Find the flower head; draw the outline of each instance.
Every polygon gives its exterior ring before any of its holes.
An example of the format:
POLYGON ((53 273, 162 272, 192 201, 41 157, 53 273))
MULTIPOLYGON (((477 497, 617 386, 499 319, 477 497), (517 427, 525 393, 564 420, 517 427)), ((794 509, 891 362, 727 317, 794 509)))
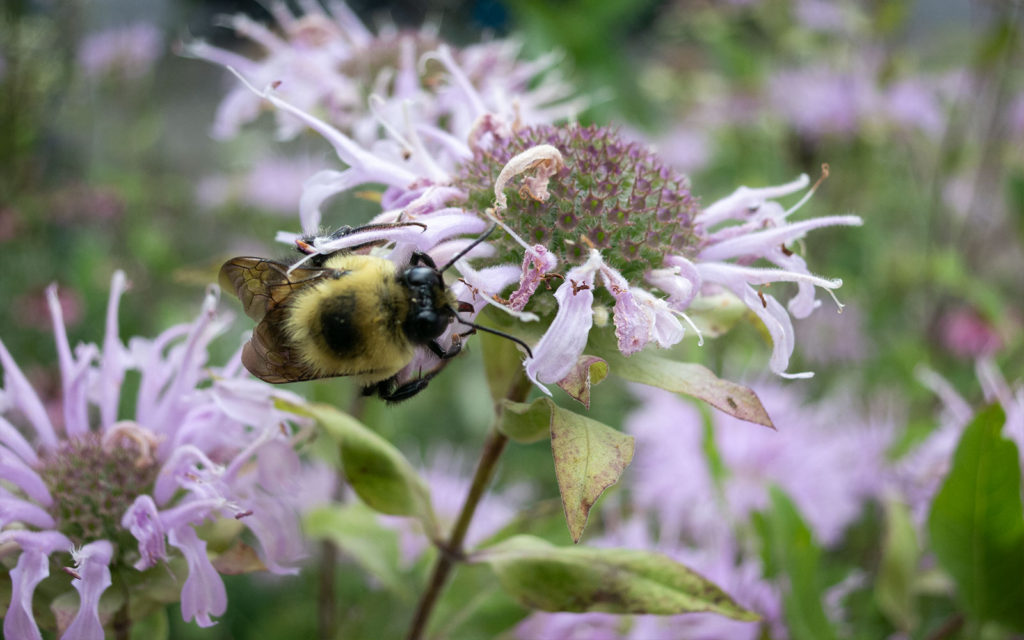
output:
MULTIPOLYGON (((321 219, 320 206, 330 196, 370 183, 386 185, 381 199, 384 210, 373 222, 414 221, 427 227, 415 244, 395 236, 391 259, 406 260, 413 249, 435 253, 464 233, 478 233, 489 219, 506 232, 456 264, 473 296, 474 313, 490 303, 511 313, 548 318, 549 324, 526 363, 526 373, 538 384, 560 383, 579 366, 596 314, 611 316, 619 352, 629 356, 652 344, 665 348, 682 341, 691 305, 701 297, 728 295, 740 301, 764 324, 774 343, 769 368, 783 377, 805 377, 812 374, 786 372, 796 341, 791 317, 804 318, 819 305, 814 288, 836 289, 842 281, 815 276, 791 246, 813 229, 834 225, 860 225, 861 219, 851 214, 790 221, 818 186, 806 176, 777 187, 737 189, 732 195, 702 207, 688 180, 643 145, 626 140, 611 128, 525 121, 518 112, 474 87, 449 50, 442 48, 432 55, 444 63, 452 86, 472 112, 462 129, 452 122, 393 122, 383 128, 399 147, 391 154, 387 145, 368 146, 271 90, 249 89, 327 138, 346 167, 343 171, 323 170, 306 181, 299 211, 305 233, 316 234, 321 219), (795 282, 796 292, 785 306, 763 288, 775 282, 795 282), (469 261, 483 259, 494 270, 486 282, 469 261), (804 196, 788 210, 775 200, 805 190, 804 196), (553 297, 539 282, 561 279, 553 297), (507 300, 501 294, 518 280, 518 287, 507 300)), ((357 244, 353 238, 312 243, 316 252, 325 253, 357 244)), ((295 234, 281 236, 293 242, 295 234)))
POLYGON ((272 571, 286 573, 303 554, 297 527, 296 488, 275 478, 284 469, 294 469, 300 464, 287 435, 286 416, 273 408, 273 398, 266 386, 241 376, 238 356, 224 368, 208 369, 206 346, 227 324, 215 314, 216 292, 210 292, 196 321, 171 328, 153 340, 134 338, 125 346, 118 336, 117 309, 126 285, 123 273, 114 274, 103 342, 70 348, 55 287, 47 290, 62 382, 59 419, 53 420, 2 341, 0 355, 4 376, 0 402, 0 475, 8 488, 0 494, 0 543, 12 543, 22 550, 12 574, 14 597, 3 624, 6 638, 40 638, 31 607, 36 585, 49 574, 49 558, 64 564, 70 583, 80 594, 80 608, 62 638, 103 638, 103 622, 97 608, 100 596, 124 570, 145 570, 169 559, 168 543, 183 555, 190 569, 181 592, 183 616, 206 626, 227 607, 224 587, 193 527, 207 520, 238 517, 259 540, 263 564, 272 571), (121 410, 127 376, 139 381, 131 415, 121 410))

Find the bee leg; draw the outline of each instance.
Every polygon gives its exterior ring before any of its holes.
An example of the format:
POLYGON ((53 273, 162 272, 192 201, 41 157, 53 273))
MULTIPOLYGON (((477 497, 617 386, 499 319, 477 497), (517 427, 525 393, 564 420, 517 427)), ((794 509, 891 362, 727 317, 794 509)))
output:
POLYGON ((396 403, 411 398, 427 387, 432 376, 428 376, 422 378, 416 379, 395 387, 393 386, 395 383, 393 378, 378 384, 370 389, 376 391, 380 398, 389 403, 396 403))
POLYGON ((461 340, 457 340, 453 339, 451 347, 446 350, 439 345, 436 340, 427 343, 427 346, 439 359, 446 360, 454 357, 460 353, 462 349, 461 340))
POLYGON ((415 266, 419 264, 423 264, 433 269, 437 268, 436 264, 432 258, 426 253, 418 251, 414 251, 411 256, 410 261, 410 266, 415 266))

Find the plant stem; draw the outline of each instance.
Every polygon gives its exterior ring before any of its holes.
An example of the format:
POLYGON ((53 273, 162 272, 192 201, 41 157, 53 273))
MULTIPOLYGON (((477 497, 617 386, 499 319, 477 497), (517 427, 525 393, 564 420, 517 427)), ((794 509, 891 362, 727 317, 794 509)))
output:
MULTIPOLYGON (((410 640, 420 640, 424 635, 430 615, 456 562, 462 558, 463 552, 462 546, 470 524, 480 501, 485 493, 497 467, 497 463, 508 442, 508 438, 497 429, 497 417, 487 437, 468 492, 457 520, 448 539, 438 555, 426 589, 420 599, 406 638, 410 640)), ((509 399, 515 401, 524 401, 530 387, 524 375, 520 377, 506 395, 509 399)))
POLYGON ((330 540, 326 540, 321 543, 321 560, 318 579, 318 637, 322 640, 329 640, 335 637, 337 628, 336 597, 334 585, 338 555, 338 550, 335 544, 330 540))

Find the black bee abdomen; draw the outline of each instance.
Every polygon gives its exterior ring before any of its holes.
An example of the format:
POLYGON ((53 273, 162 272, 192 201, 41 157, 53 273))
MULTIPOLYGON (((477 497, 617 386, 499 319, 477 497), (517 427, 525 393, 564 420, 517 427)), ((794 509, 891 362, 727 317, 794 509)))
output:
POLYGON ((322 302, 320 308, 320 321, 322 337, 328 348, 339 357, 352 357, 360 350, 363 341, 358 324, 358 308, 356 296, 352 294, 342 294, 330 297, 322 302))

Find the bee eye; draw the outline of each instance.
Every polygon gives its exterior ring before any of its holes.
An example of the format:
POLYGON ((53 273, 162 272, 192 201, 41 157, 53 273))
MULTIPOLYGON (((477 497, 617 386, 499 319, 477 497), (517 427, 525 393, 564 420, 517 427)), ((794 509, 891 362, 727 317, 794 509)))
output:
POLYGON ((411 341, 418 343, 426 343, 440 336, 445 330, 450 321, 448 314, 440 314, 432 310, 422 310, 414 316, 411 322, 406 325, 406 332, 411 341))
POLYGON ((405 274, 405 280, 410 285, 431 285, 439 282, 440 278, 438 272, 434 269, 427 267, 414 267, 407 270, 405 274))

